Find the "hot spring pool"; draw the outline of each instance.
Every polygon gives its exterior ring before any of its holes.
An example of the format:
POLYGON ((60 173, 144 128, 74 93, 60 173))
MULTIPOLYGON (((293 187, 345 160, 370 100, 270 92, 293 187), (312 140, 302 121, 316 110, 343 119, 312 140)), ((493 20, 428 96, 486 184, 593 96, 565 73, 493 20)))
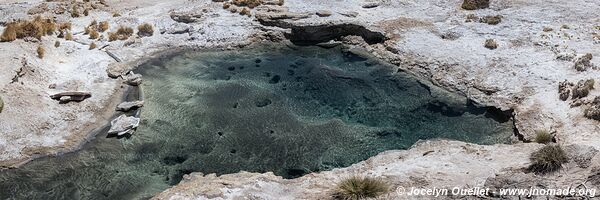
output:
POLYGON ((428 86, 388 65, 370 58, 364 58, 338 48, 269 46, 263 45, 235 51, 210 51, 181 53, 148 62, 139 68, 144 77, 143 90, 146 103, 142 111, 142 125, 131 138, 108 138, 103 134, 79 151, 56 157, 40 158, 19 168, 0 172, 0 199, 145 199, 179 182, 184 174, 196 172, 224 174, 241 171, 262 172, 270 171, 287 178, 294 178, 312 172, 348 166, 390 149, 406 149, 420 139, 447 138, 482 144, 507 143, 513 131, 511 119, 488 108, 480 108, 468 102, 458 103, 435 94, 438 89, 428 86))

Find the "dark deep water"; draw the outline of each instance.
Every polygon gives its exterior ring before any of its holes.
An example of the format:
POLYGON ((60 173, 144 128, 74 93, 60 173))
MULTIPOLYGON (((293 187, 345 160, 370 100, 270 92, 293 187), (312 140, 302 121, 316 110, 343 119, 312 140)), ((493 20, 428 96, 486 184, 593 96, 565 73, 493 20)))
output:
POLYGON ((79 151, 56 157, 40 158, 20 168, 0 172, 0 199, 145 199, 179 182, 184 174, 195 172, 224 174, 244 171, 263 172, 271 171, 288 178, 294 178, 310 172, 348 166, 386 150, 407 148, 420 139, 447 138, 483 144, 505 143, 512 133, 512 121, 486 108, 480 108, 468 103, 458 103, 438 95, 438 89, 429 87, 387 65, 372 59, 360 57, 337 48, 327 49, 315 47, 256 46, 244 50, 182 53, 149 62, 141 66, 139 73, 144 75, 143 89, 146 103, 142 113, 142 125, 131 138, 108 138, 103 134, 79 151))

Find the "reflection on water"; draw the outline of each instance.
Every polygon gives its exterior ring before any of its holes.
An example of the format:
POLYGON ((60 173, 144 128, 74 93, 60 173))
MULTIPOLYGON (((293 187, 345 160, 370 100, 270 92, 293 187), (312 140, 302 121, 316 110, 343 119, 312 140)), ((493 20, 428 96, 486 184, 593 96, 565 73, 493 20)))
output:
POLYGON ((456 102, 432 96, 432 89, 378 61, 360 57, 339 49, 325 49, 314 47, 289 48, 280 46, 262 46, 239 51, 217 52, 190 52, 152 61, 143 65, 140 72, 145 76, 143 86, 146 104, 142 112, 142 124, 133 137, 121 139, 99 137, 80 151, 61 156, 38 159, 20 168, 0 172, 0 199, 145 199, 180 181, 183 175, 192 172, 217 173, 233 173, 241 170, 257 172, 272 171, 287 178, 294 178, 310 172, 348 166, 385 150, 408 148, 418 140, 442 137, 484 144, 506 142, 512 131, 511 121, 502 117, 489 117, 496 114, 489 109, 476 107, 468 103, 457 106, 456 102))

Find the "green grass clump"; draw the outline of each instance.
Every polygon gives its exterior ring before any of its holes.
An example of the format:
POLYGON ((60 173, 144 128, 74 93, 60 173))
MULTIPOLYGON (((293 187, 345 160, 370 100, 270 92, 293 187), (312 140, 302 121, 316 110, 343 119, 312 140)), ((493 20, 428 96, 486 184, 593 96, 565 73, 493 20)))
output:
POLYGON ((389 192, 390 186, 385 182, 379 179, 367 177, 352 176, 352 177, 347 178, 338 183, 336 188, 333 194, 334 199, 349 200, 356 200, 368 198, 375 198, 389 192))
POLYGON ((534 133, 536 133, 534 141, 541 144, 547 144, 552 142, 553 138, 552 134, 545 130, 538 130, 534 133))
POLYGON ((532 153, 530 157, 531 162, 532 162, 528 169, 531 172, 542 174, 544 174, 556 171, 562 168, 562 164, 567 163, 568 159, 566 154, 564 150, 558 145, 547 145, 542 148, 532 153))

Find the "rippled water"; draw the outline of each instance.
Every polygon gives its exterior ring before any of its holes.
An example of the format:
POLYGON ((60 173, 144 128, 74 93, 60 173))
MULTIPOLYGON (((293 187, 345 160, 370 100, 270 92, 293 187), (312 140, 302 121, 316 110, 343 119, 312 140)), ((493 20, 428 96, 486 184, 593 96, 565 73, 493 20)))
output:
POLYGON ((439 90, 427 86, 390 66, 368 58, 363 58, 338 48, 326 49, 314 47, 255 46, 244 50, 193 52, 182 53, 149 62, 140 67, 145 80, 142 86, 146 104, 142 112, 142 125, 131 138, 106 138, 104 133, 80 151, 59 156, 38 159, 20 168, 0 172, 0 199, 145 199, 180 181, 183 175, 192 172, 217 173, 233 173, 241 170, 257 172, 272 171, 287 178, 294 178, 310 172, 348 166, 388 149, 406 149, 420 139, 449 138, 483 144, 507 142, 512 132, 512 120, 489 109, 477 107, 469 103, 455 102, 433 93, 439 90))

